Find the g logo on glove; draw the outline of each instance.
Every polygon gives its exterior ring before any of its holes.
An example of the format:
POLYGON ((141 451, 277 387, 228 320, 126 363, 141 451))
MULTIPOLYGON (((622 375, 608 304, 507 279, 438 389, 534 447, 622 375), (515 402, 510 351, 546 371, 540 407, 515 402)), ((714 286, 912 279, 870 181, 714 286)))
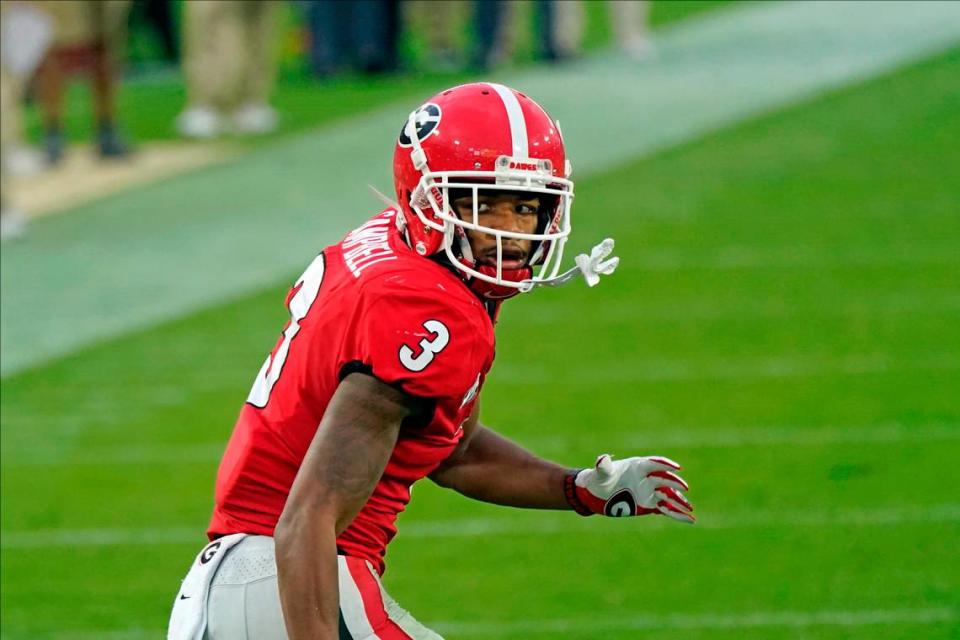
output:
POLYGON ((604 515, 611 517, 623 517, 636 515, 636 502, 632 494, 629 490, 625 489, 616 494, 607 501, 604 510, 604 515))
POLYGON ((680 464, 662 456, 635 457, 614 461, 608 453, 599 456, 593 468, 572 471, 566 476, 564 489, 567 500, 573 509, 582 515, 602 514, 609 517, 620 517, 651 514, 662 514, 679 521, 692 524, 696 520, 692 514, 693 507, 683 494, 688 488, 687 483, 673 471, 680 471, 680 464))

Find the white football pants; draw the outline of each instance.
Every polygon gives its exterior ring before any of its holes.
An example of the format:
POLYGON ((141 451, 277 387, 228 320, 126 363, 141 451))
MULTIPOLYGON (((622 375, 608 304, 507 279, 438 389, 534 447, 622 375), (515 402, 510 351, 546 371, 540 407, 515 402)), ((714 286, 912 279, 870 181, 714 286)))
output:
MULTIPOLYGON (((207 605, 207 628, 204 640, 287 640, 279 596, 273 537, 248 536, 227 552, 212 579, 207 605)), ((365 561, 357 558, 339 556, 340 626, 339 640, 443 640, 441 636, 423 626, 401 607, 385 592, 373 567, 365 561)))

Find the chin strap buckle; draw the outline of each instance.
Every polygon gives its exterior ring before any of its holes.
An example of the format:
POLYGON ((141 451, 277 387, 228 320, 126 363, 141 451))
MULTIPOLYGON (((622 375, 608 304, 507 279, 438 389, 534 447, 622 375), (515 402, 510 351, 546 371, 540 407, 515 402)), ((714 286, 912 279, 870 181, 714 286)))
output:
POLYGON ((425 151, 419 146, 411 152, 410 157, 414 167, 418 171, 422 172, 427 166, 427 160, 425 151))

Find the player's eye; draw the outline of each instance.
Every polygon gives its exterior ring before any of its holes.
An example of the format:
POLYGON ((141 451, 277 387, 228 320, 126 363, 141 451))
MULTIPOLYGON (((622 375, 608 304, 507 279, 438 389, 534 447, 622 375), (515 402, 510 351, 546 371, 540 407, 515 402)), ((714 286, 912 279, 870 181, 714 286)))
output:
POLYGON ((517 212, 522 215, 535 215, 539 213, 539 206, 533 203, 519 203, 517 206, 517 212))

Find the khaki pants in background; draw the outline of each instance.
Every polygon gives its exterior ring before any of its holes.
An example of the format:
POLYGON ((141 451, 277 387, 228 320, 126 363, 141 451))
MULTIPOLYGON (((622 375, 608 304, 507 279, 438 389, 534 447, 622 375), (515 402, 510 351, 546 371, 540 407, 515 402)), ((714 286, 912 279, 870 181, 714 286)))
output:
POLYGON ((5 152, 9 145, 22 142, 22 128, 21 105, 23 93, 23 83, 17 79, 0 65, 0 155, 5 152))
POLYGON ((70 48, 95 44, 100 44, 110 59, 116 64, 125 56, 128 33, 128 19, 133 0, 31 0, 31 4, 51 17, 53 21, 53 49, 70 48))
MULTIPOLYGON (((650 3, 646 0, 609 0, 607 4, 611 25, 617 45, 621 48, 628 48, 638 40, 644 40, 648 35, 648 22, 650 3)), ((582 3, 578 0, 557 0, 553 3, 554 19, 554 39, 558 53, 565 55, 574 55, 579 52, 584 31, 585 13, 582 3)))
POLYGON ((649 0, 633 0, 629 1, 619 0, 609 0, 608 5, 613 29, 617 43, 621 48, 628 47, 636 40, 648 37, 648 25, 650 6, 649 0))
POLYGON ((275 3, 268 0, 192 0, 184 4, 184 67, 187 80, 188 99, 190 106, 205 106, 228 112, 247 104, 265 104, 272 90, 275 77, 275 59, 273 45, 275 3))
POLYGON ((19 134, 21 125, 19 115, 20 103, 19 105, 20 92, 12 78, 0 65, 0 200, 4 209, 10 199, 9 186, 7 182, 4 156, 7 152, 8 147, 19 134))

